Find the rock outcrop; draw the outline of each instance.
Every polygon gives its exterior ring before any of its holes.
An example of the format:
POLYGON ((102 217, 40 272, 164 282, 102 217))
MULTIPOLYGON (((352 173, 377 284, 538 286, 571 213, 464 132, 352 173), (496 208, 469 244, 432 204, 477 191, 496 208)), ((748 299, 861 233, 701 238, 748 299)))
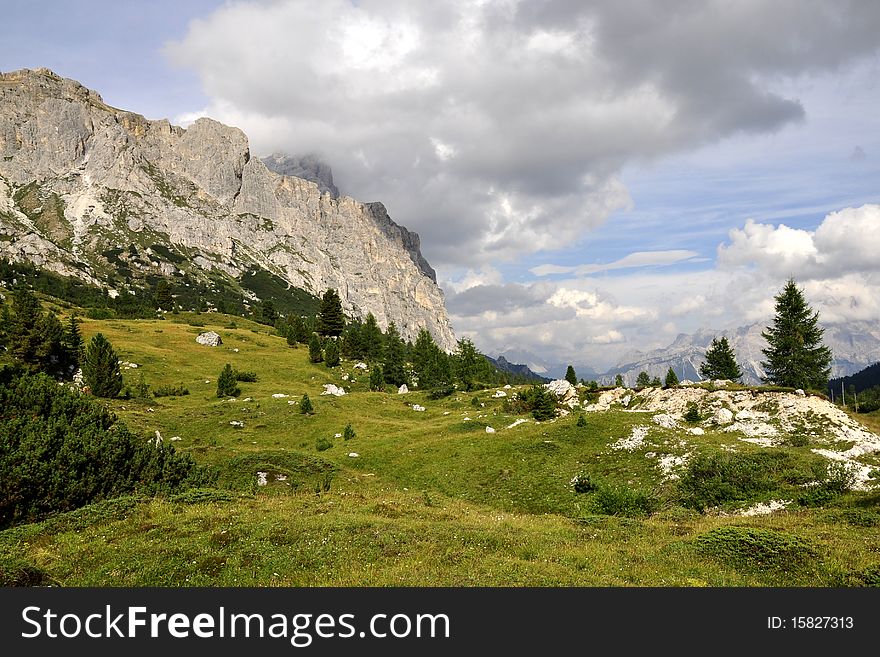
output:
POLYGON ((455 338, 433 270, 420 254, 418 236, 393 222, 381 204, 362 202, 325 192, 314 181, 278 174, 250 153, 247 137, 240 131, 203 117, 186 129, 108 106, 97 93, 44 69, 0 73, 0 257, 22 260, 116 290, 140 293, 132 279, 144 274, 189 276, 211 284, 217 274, 240 277, 259 269, 281 278, 287 285, 319 295, 328 288, 338 289, 345 312, 360 318, 372 312, 383 329, 393 320, 405 339, 414 339, 424 326, 447 352, 455 348, 455 338), (120 257, 127 258, 124 268, 117 265, 120 257))

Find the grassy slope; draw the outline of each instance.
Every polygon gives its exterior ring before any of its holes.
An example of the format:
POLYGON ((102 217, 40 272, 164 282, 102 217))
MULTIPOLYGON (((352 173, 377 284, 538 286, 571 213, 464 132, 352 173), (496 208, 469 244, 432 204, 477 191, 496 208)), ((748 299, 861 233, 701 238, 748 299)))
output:
MULTIPOLYGON (((592 515, 588 495, 575 495, 568 480, 583 469, 604 480, 647 489, 668 497, 672 489, 646 451, 677 454, 737 443, 729 434, 712 433, 697 439, 652 426, 645 446, 631 453, 608 447, 650 416, 622 411, 588 415, 588 428, 577 429, 574 415, 546 424, 528 423, 506 429, 518 416, 506 414, 491 390, 430 401, 424 393, 401 394, 368 392, 367 378, 349 363, 333 370, 307 362, 307 348, 292 349, 263 327, 238 318, 206 314, 170 316, 168 320, 85 321, 86 338, 100 330, 112 341, 122 360, 138 363, 138 369, 124 370, 127 382, 136 383, 141 373, 151 386, 185 384, 191 395, 150 400, 116 400, 110 404, 128 424, 146 436, 181 437, 173 444, 220 471, 220 483, 236 493, 96 505, 49 521, 0 532, 0 555, 21 557, 64 585, 361 585, 836 585, 862 582, 858 574, 879 564, 876 539, 878 496, 861 496, 847 509, 797 509, 759 518, 704 516, 671 505, 649 518, 634 519, 592 515), (809 558, 761 561, 747 544, 740 559, 720 558, 711 546, 700 550, 696 538, 724 526, 762 528, 807 541, 809 558), (236 402, 215 397, 217 375, 227 361, 240 370, 256 371, 260 381, 240 384, 242 391, 236 402), (220 332, 225 343, 216 349, 197 345, 194 336, 209 328, 220 332), (339 398, 319 395, 324 383, 344 384, 353 393, 339 398), (317 413, 303 416, 294 403, 308 392, 317 413), (333 437, 350 422, 358 435, 350 441, 333 437), (269 486, 256 487, 256 471, 269 472, 269 486), (318 453, 315 440, 328 437, 334 446, 318 453), (355 376, 355 383, 342 381, 343 372, 355 376), (423 413, 412 410, 414 402, 427 407, 423 413), (476 395, 484 407, 471 404, 476 395)), ((790 450, 805 463, 812 457, 807 446, 790 450)), ((760 449, 738 442, 739 450, 760 449)))

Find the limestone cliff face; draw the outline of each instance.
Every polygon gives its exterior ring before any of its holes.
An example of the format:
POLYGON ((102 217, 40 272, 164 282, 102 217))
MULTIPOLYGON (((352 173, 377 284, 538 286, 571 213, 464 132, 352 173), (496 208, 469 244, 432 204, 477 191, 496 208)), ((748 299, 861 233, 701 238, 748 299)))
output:
POLYGON ((237 277, 256 267, 266 269, 291 285, 319 295, 330 286, 338 290, 346 311, 361 318, 371 311, 383 327, 393 320, 406 338, 414 339, 420 327, 426 327, 444 349, 454 349, 455 339, 433 271, 421 255, 417 235, 394 223, 380 203, 365 204, 344 196, 336 197, 306 179, 278 174, 250 154, 247 138, 241 131, 204 118, 185 129, 107 106, 98 94, 44 69, 0 74, 0 256, 29 260, 42 267, 118 288, 125 285, 104 254, 127 248, 150 255, 131 262, 132 276, 148 273, 201 275, 218 270, 237 277), (172 247, 177 257, 163 258, 162 244, 172 247))

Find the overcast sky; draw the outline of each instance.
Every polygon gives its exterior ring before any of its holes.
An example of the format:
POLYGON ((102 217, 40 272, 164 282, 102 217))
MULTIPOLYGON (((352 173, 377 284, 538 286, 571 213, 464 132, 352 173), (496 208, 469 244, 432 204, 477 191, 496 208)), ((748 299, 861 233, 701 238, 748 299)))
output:
POLYGON ((204 114, 241 128, 249 135, 253 153, 317 153, 331 165, 341 192, 364 201, 383 200, 394 220, 421 234, 424 254, 438 272, 457 334, 471 336, 485 352, 533 353, 538 361, 587 363, 604 370, 626 351, 664 346, 679 333, 702 327, 729 328, 769 317, 773 296, 788 276, 795 276, 825 321, 880 320, 880 132, 880 3, 802 0, 609 2, 484 0, 480 2, 348 1, 43 2, 4 0, 0 69, 45 66, 98 90, 109 104, 185 124, 204 114))

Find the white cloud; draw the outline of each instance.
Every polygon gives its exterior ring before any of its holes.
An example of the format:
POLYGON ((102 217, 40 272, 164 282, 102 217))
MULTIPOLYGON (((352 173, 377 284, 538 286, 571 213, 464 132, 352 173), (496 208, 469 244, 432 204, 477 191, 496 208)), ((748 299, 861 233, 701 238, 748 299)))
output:
POLYGON ((772 132, 805 116, 799 102, 776 91, 781 81, 839 68, 842 64, 876 50, 880 10, 872 3, 839 6, 837 2, 789 3, 619 3, 468 1, 336 0, 226 3, 204 19, 192 21, 185 36, 165 49, 172 63, 196 70, 210 103, 206 110, 213 118, 239 126, 249 135, 256 156, 278 150, 321 154, 332 166, 342 191, 363 200, 383 200, 394 219, 420 233, 427 257, 437 266, 468 266, 571 245, 632 201, 619 176, 623 167, 715 142, 735 134, 772 132))
POLYGON ((531 268, 530 272, 537 276, 544 276, 554 274, 573 274, 577 276, 582 276, 594 273, 619 269, 653 266, 664 266, 678 263, 695 258, 699 255, 696 251, 686 250, 667 250, 665 251, 657 251, 635 252, 615 261, 608 263, 595 263, 572 266, 561 266, 550 264, 541 265, 531 268))

